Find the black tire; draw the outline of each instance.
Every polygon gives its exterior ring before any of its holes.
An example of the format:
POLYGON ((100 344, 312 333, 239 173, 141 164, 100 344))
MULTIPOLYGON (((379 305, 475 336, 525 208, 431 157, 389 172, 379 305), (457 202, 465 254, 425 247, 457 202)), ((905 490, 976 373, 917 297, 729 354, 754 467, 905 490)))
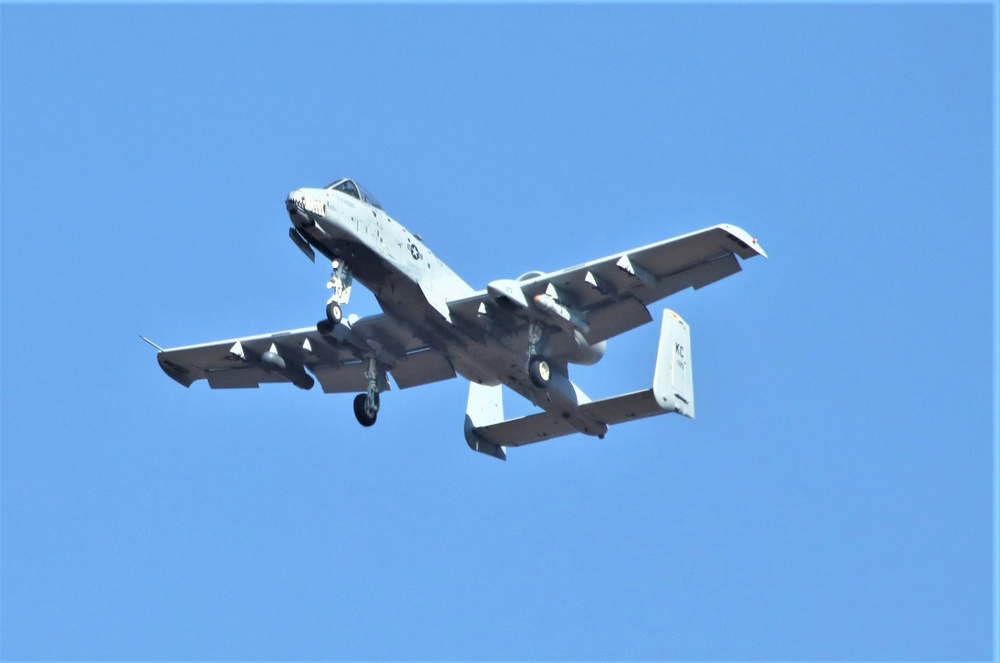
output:
POLYGON ((528 373, 532 383, 539 388, 546 388, 549 384, 551 377, 551 368, 547 360, 541 357, 533 357, 529 360, 528 367, 528 373))
POLYGON ((329 302, 326 307, 326 314, 329 321, 335 324, 340 323, 343 317, 342 308, 335 302, 329 302))
POLYGON ((336 323, 334 323, 327 319, 324 319, 317 322, 317 331, 322 335, 328 335, 332 333, 336 323))
POLYGON ((369 415, 365 408, 365 402, 367 398, 367 394, 358 394, 354 400, 354 412, 357 419, 360 424, 365 427, 370 427, 376 422, 377 416, 377 410, 379 399, 377 393, 375 396, 376 412, 369 415))

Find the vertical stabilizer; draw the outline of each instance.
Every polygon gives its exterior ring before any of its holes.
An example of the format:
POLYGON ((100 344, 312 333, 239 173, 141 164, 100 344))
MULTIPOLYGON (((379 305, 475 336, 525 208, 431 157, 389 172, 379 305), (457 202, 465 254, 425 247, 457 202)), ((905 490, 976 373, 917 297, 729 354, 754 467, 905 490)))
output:
POLYGON ((674 311, 665 308, 662 324, 653 383, 653 393, 657 403, 665 410, 672 411, 693 419, 695 415, 690 334, 690 330, 686 322, 674 311))
POLYGON ((474 450, 497 458, 501 460, 506 460, 506 454, 505 447, 489 442, 476 433, 476 429, 503 421, 502 389, 501 385, 491 386, 484 386, 471 381, 465 423, 465 437, 470 448, 474 450))

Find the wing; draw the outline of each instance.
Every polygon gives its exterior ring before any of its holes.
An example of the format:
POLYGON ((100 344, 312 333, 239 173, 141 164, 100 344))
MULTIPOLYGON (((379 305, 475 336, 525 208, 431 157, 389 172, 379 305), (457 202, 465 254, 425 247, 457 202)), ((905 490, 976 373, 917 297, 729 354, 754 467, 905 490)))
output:
POLYGON ((740 228, 730 225, 720 225, 583 264, 575 267, 518 281, 497 281, 472 297, 448 303, 450 311, 468 326, 488 330, 506 318, 546 320, 564 329, 579 331, 591 345, 632 329, 652 320, 646 305, 688 288, 701 288, 740 271, 739 258, 745 259, 766 255, 754 238, 740 228))
POLYGON ((211 388, 256 388, 263 383, 290 382, 304 389, 311 388, 317 379, 326 393, 347 392, 363 392, 367 388, 366 365, 361 358, 371 355, 390 372, 398 386, 403 389, 455 377, 455 371, 446 357, 428 346, 389 316, 377 315, 356 321, 338 324, 331 335, 321 335, 315 327, 163 350, 158 355, 159 364, 170 377, 187 387, 198 380, 205 379, 211 388))

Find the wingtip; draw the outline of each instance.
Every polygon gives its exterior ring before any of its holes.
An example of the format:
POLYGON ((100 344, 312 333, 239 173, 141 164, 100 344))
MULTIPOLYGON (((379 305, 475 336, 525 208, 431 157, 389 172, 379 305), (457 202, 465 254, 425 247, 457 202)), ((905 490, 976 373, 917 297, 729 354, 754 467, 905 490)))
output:
POLYGON ((759 255, 765 258, 768 258, 768 256, 764 249, 760 246, 756 239, 757 238, 753 238, 753 246, 757 251, 759 255))
POLYGON ((736 252, 741 258, 746 259, 758 255, 768 259, 767 254, 756 238, 752 236, 740 227, 728 224, 722 224, 720 227, 745 250, 736 252))

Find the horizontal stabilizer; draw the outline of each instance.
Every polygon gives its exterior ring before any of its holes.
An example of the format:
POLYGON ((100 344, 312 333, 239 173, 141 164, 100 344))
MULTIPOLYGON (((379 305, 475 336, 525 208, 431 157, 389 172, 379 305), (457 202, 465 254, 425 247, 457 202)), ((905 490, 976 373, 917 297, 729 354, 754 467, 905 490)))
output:
POLYGON ((498 422, 494 424, 473 428, 472 433, 479 439, 495 446, 520 446, 559 437, 578 432, 570 423, 557 413, 541 412, 527 416, 498 422))
POLYGON ((637 419, 668 413, 674 410, 662 408, 651 388, 647 390, 621 395, 587 404, 581 407, 585 414, 608 425, 614 425, 637 419))
MULTIPOLYGON (((657 358, 652 388, 583 404, 578 408, 584 417, 609 426, 657 415, 676 413, 694 419, 694 405, 689 326, 673 311, 665 310, 659 340, 657 358)), ((556 412, 543 412, 503 421, 499 387, 483 387, 472 383, 470 390, 469 409, 466 419, 466 437, 473 449, 494 455, 489 449, 501 449, 506 446, 519 446, 579 432, 570 422, 556 412), (488 409, 483 409, 487 400, 480 390, 495 390, 495 396, 488 409), (474 442, 485 447, 481 448, 474 447, 474 442)))

